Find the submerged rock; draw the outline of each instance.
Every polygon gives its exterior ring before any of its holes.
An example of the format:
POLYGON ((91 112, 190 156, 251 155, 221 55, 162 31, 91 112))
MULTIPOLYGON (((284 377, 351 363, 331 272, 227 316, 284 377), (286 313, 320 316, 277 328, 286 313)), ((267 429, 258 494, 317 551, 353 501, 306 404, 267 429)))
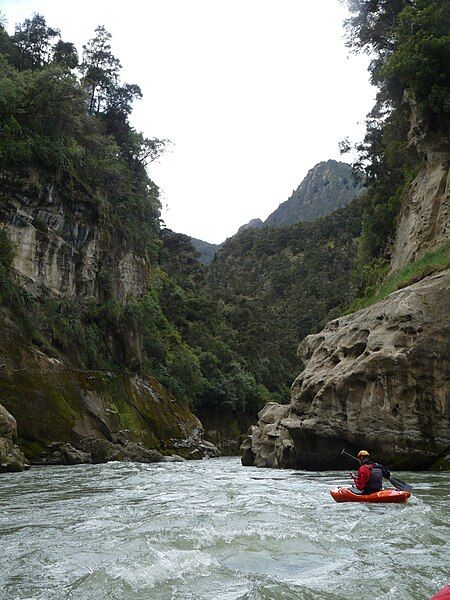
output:
POLYGON ((348 462, 340 453, 342 448, 353 449, 368 448, 376 459, 398 468, 421 469, 444 463, 450 446, 449 422, 450 418, 449 393, 450 357, 450 269, 391 294, 381 302, 330 323, 320 333, 308 336, 300 345, 298 352, 305 364, 305 369, 294 382, 291 392, 291 405, 268 404, 259 414, 258 424, 250 430, 242 446, 243 464, 270 467, 320 469, 348 467, 348 462))
POLYGON ((174 455, 176 454, 169 456, 167 456, 163 457, 164 462, 187 462, 187 459, 184 458, 178 455, 174 455))
POLYGON ((186 458, 191 458, 196 459, 206 457, 216 457, 220 456, 220 452, 216 445, 204 439, 204 430, 201 426, 191 431, 190 435, 183 439, 179 440, 172 440, 173 446, 185 455, 186 458))

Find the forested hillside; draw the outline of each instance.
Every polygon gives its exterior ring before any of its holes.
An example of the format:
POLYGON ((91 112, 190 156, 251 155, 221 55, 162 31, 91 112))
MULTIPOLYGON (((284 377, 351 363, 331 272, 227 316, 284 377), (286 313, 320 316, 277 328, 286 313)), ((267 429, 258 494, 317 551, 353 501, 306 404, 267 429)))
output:
POLYGON ((217 254, 208 271, 208 283, 211 296, 225 306, 224 317, 240 334, 230 342, 233 348, 245 362, 258 381, 271 391, 274 399, 283 402, 288 400, 290 386, 301 365, 296 356, 296 348, 301 339, 318 328, 333 314, 337 314, 351 301, 354 292, 350 279, 357 253, 363 200, 359 198, 346 207, 312 223, 299 223, 290 227, 250 229, 228 240, 217 254))
MULTIPOLYGON (((359 158, 355 166, 365 173, 366 187, 360 239, 355 267, 351 276, 359 296, 345 313, 332 320, 318 333, 307 336, 299 345, 298 352, 304 363, 292 386, 290 404, 286 406, 267 405, 244 443, 243 464, 267 467, 319 469, 345 468, 340 449, 367 447, 380 460, 398 468, 448 470, 450 466, 449 380, 450 372, 450 250, 449 213, 450 191, 450 0, 348 0, 351 15, 346 24, 348 46, 357 52, 366 52, 371 58, 369 73, 371 81, 378 89, 376 103, 368 118, 365 138, 356 148, 359 158)), ((344 142, 341 149, 350 149, 344 142)))
POLYGON ((316 225, 263 233, 248 230, 229 243, 213 270, 206 287, 204 268, 199 264, 188 238, 159 228, 159 191, 146 172, 154 158, 164 149, 164 141, 146 138, 128 123, 133 103, 141 97, 140 86, 120 81, 121 64, 111 50, 111 35, 99 26, 79 57, 73 43, 62 41, 58 30, 48 26, 43 16, 37 15, 17 26, 14 36, 1 29, 2 58, 0 88, 2 171, 0 205, 2 223, 2 303, 22 325, 31 344, 77 368, 130 372, 157 378, 177 398, 202 413, 224 411, 254 414, 273 392, 283 398, 295 372, 295 347, 300 338, 320 324, 330 310, 348 303, 350 274, 359 224, 359 205, 316 225), (233 259, 241 265, 234 275, 229 267, 233 259), (33 249, 33 255, 25 259, 24 243, 33 249), (329 284, 333 274, 339 276, 340 286, 329 284), (262 278, 267 268, 271 274, 265 282, 262 278))
MULTIPOLYGON (((348 0, 351 15, 346 24, 348 45, 354 52, 368 52, 372 57, 369 72, 371 81, 378 89, 375 106, 367 117, 365 139, 355 147, 359 157, 354 166, 365 173, 368 203, 364 213, 358 263, 355 274, 361 293, 373 293, 386 276, 395 247, 395 236, 400 223, 402 206, 405 220, 416 224, 417 228, 428 229, 429 247, 448 241, 447 217, 440 212, 438 206, 445 195, 448 172, 450 113, 450 0, 391 0, 373 3, 348 0), (435 203, 435 218, 439 217, 439 224, 425 215, 411 214, 411 185, 421 186, 416 177, 424 167, 431 169, 422 179, 429 179, 430 195, 435 187, 439 198, 435 203), (438 169, 433 182, 433 163, 438 169)), ((417 232, 409 231, 408 236, 396 242, 407 248, 417 232)), ((419 257, 421 251, 418 247, 401 266, 419 257)), ((342 146, 343 153, 351 148, 345 142, 342 146)))
MULTIPOLYGON (((329 160, 319 163, 310 169, 296 190, 294 190, 290 198, 279 205, 276 210, 271 213, 264 222, 258 218, 253 219, 239 228, 237 235, 248 229, 255 229, 267 226, 276 227, 282 227, 305 221, 311 221, 319 218, 345 206, 363 192, 363 174, 358 168, 352 169, 351 165, 333 160, 329 160)), ((201 254, 199 260, 204 264, 209 265, 215 254, 224 244, 214 245, 197 239, 191 238, 193 245, 201 254)))
MULTIPOLYGON (((201 456, 202 426, 191 410, 209 427, 236 437, 267 401, 288 402, 290 385, 302 367, 295 354, 298 343, 332 317, 375 301, 382 295, 444 268, 448 260, 448 212, 449 47, 449 1, 381 2, 350 2, 349 45, 372 52, 371 77, 380 90, 355 167, 364 179, 368 191, 361 196, 347 165, 330 161, 316 166, 281 210, 279 224, 293 218, 295 206, 303 211, 299 218, 312 219, 359 195, 342 209, 312 221, 285 226, 250 228, 227 240, 207 269, 201 264, 189 238, 161 227, 159 190, 151 179, 151 163, 164 149, 165 141, 147 137, 129 124, 133 105, 141 96, 140 86, 121 81, 121 63, 112 51, 110 34, 100 26, 79 54, 40 14, 24 21, 11 36, 0 24, 0 327, 0 403, 17 419, 21 445, 33 460, 54 443, 70 443, 100 460, 113 456, 137 456, 123 449, 136 442, 169 454, 177 448, 189 456, 201 456), (98 440, 114 446, 98 449, 98 440)), ((13 427, 9 425, 8 444, 12 443, 13 427)))
POLYGON ((200 253, 199 260, 201 262, 205 265, 209 265, 213 258, 215 254, 220 248, 222 244, 214 244, 195 238, 190 238, 191 243, 196 250, 200 253))

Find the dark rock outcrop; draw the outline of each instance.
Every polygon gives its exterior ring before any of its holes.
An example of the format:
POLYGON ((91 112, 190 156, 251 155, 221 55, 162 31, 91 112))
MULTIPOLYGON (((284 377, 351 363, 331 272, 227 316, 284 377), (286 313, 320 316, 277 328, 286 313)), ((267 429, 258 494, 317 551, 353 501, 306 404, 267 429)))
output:
POLYGON ((377 459, 396 468, 418 469, 447 466, 446 459, 450 446, 450 413, 449 390, 450 366, 450 269, 394 293, 375 305, 331 322, 320 333, 308 336, 299 346, 299 354, 306 366, 292 386, 291 405, 268 404, 260 413, 257 426, 252 427, 243 445, 243 464, 256 466, 319 469, 348 467, 348 463, 340 454, 342 448, 353 449, 368 448, 377 459))
POLYGON ((239 227, 237 234, 238 234, 249 229, 253 229, 262 227, 263 226, 263 222, 259 218, 256 218, 252 219, 247 223, 239 227))
POLYGON ((314 220, 345 206, 363 192, 362 182, 357 182, 353 179, 352 168, 349 164, 331 160, 318 163, 310 170, 299 186, 292 194, 290 198, 281 204, 260 226, 282 227, 305 221, 314 220))
POLYGON ((7 472, 22 471, 27 465, 25 457, 16 444, 17 440, 17 426, 16 421, 12 415, 0 403, 0 472, 7 472))

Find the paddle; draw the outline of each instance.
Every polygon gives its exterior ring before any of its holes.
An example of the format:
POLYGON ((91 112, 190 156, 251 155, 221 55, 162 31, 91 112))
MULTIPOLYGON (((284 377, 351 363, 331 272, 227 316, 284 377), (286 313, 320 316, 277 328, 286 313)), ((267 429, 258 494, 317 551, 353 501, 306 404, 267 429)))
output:
MULTIPOLYGON (((392 477, 388 478, 388 479, 395 488, 399 490, 404 491, 412 492, 412 486, 408 484, 397 478, 392 477)), ((359 462, 359 459, 349 453, 344 449, 343 449, 341 453, 346 455, 350 457, 359 462)))

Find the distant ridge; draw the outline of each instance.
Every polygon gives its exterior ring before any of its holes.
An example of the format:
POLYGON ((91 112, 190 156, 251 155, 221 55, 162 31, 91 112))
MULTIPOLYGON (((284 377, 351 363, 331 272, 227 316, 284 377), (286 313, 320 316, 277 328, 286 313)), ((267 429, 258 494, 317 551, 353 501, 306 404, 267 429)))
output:
POLYGON ((319 163, 310 170, 299 186, 292 194, 290 198, 284 202, 267 218, 263 224, 265 226, 281 227, 305 221, 312 221, 343 207, 360 194, 364 185, 354 179, 351 165, 333 160, 327 160, 319 163))
POLYGON ((263 226, 263 222, 258 218, 257 218, 250 220, 248 223, 243 225, 238 229, 237 234, 238 234, 246 230, 254 228, 259 228, 263 226))
POLYGON ((190 238, 190 240, 195 249, 200 253, 199 261, 205 265, 209 265, 213 258, 215 254, 222 246, 222 244, 214 244, 195 238, 190 238))
MULTIPOLYGON (((312 221, 317 219, 345 206, 352 200, 361 194, 364 188, 363 183, 355 179, 351 165, 331 159, 319 163, 309 170, 307 174, 298 187, 292 194, 289 199, 282 203, 278 207, 264 222, 257 218, 251 220, 246 224, 241 226, 235 236, 249 229, 255 229, 263 227, 283 227, 306 221, 312 221)), ((216 252, 222 247, 224 243, 216 245, 191 237, 192 244, 201 255, 199 261, 206 265, 210 264, 216 252)))

